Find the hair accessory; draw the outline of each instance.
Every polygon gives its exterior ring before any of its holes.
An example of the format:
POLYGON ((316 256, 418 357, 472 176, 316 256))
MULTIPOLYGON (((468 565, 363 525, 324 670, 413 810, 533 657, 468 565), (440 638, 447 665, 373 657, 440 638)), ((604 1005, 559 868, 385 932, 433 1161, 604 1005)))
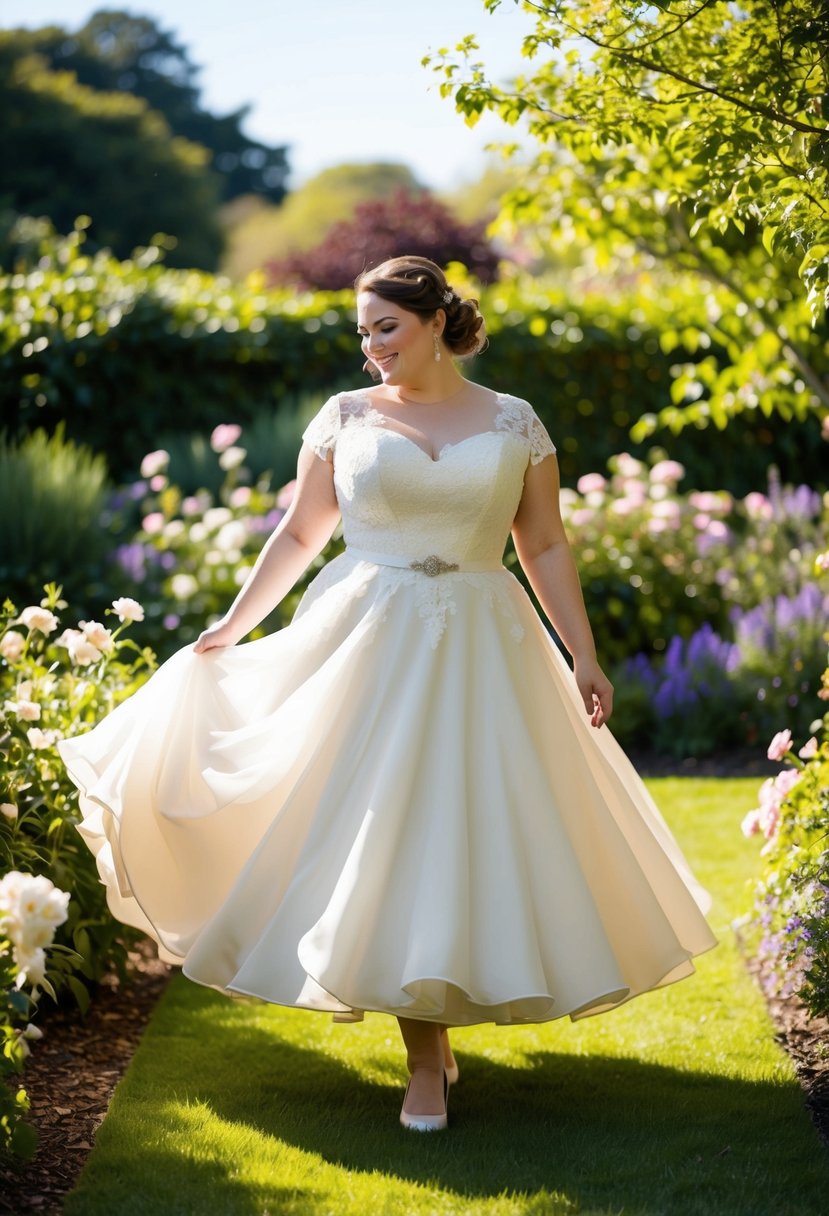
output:
POLYGON ((443 294, 442 298, 444 303, 449 304, 454 297, 454 293, 452 289, 447 289, 443 294))

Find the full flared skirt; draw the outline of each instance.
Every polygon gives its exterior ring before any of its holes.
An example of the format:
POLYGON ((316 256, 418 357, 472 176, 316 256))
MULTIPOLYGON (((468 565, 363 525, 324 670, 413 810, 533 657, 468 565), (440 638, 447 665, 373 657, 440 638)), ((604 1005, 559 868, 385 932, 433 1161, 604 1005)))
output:
POLYGON ((152 935, 164 957, 199 983, 285 1005, 325 1010, 347 1020, 372 1010, 452 1024, 535 1022, 597 1013, 693 972, 692 958, 716 944, 703 914, 709 903, 647 791, 608 729, 591 729, 569 670, 516 579, 506 572, 423 580, 343 557, 330 564, 311 588, 290 626, 262 640, 199 656, 186 647, 90 733, 62 742, 61 755, 80 792, 83 835, 94 852, 114 917, 152 935))

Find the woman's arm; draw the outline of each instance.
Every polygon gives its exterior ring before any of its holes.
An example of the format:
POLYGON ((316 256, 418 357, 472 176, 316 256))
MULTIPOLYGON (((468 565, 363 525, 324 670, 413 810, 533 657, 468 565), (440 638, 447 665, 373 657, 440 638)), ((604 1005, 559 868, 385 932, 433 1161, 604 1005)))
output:
POLYGON ((573 659, 576 682, 593 726, 599 726, 610 717, 612 710, 613 688, 597 662, 595 645, 585 608, 577 571, 560 515, 558 462, 553 455, 535 464, 529 463, 525 477, 524 490, 513 525, 512 534, 519 560, 542 607, 573 659))
POLYGON ((340 517, 333 484, 333 463, 319 458, 303 443, 298 462, 296 490, 290 506, 262 550, 252 570, 225 616, 202 633, 193 649, 197 653, 234 644, 247 634, 283 599, 330 538, 340 517))

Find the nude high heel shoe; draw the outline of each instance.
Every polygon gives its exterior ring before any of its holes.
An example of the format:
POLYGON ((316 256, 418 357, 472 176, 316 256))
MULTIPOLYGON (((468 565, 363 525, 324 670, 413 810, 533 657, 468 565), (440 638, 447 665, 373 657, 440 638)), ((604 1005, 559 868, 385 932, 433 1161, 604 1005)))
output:
POLYGON ((447 1129, 448 1119, 446 1111, 449 1085, 446 1072, 444 1072, 444 1112, 440 1114, 426 1114, 412 1115, 405 1110, 405 1104, 409 1089, 411 1078, 407 1084, 400 1116, 400 1123, 409 1130, 421 1132, 427 1132, 447 1129))

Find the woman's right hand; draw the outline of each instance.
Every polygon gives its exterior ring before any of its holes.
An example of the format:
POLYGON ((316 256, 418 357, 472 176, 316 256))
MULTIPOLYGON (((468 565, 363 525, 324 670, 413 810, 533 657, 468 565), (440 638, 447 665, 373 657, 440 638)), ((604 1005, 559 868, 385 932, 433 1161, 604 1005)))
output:
POLYGON ((239 639, 236 631, 225 618, 210 626, 201 633, 193 648, 194 653, 201 654, 213 649, 225 648, 236 644, 239 639))

